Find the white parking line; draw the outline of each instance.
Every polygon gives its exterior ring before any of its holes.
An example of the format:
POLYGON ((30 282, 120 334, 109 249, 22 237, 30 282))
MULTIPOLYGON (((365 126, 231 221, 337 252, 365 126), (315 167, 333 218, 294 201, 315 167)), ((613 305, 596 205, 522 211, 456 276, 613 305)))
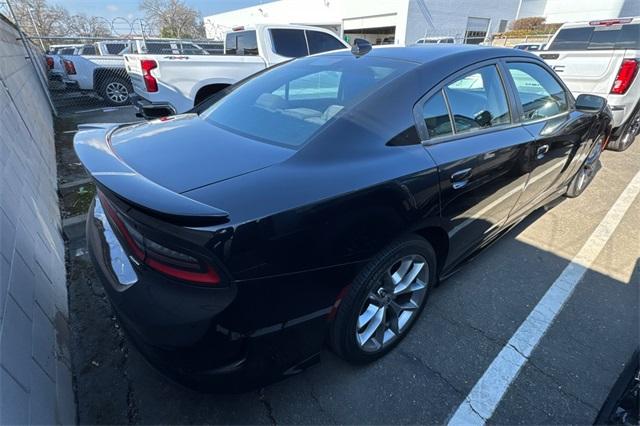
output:
POLYGON ((491 417, 511 384, 515 379, 535 348, 567 301, 572 294, 576 286, 601 252, 640 191, 640 172, 638 172, 621 194, 578 253, 567 266, 493 361, 452 416, 447 424, 452 425, 485 424, 491 417))

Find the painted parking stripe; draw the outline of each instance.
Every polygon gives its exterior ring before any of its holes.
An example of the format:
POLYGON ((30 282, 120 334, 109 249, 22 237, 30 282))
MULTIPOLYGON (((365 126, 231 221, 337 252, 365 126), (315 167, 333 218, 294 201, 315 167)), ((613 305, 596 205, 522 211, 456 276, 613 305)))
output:
POLYGON ((640 191, 640 172, 638 172, 621 194, 578 253, 567 266, 493 361, 449 420, 448 425, 484 424, 490 419, 501 400, 527 361, 533 351, 573 292, 576 286, 601 252, 640 191))

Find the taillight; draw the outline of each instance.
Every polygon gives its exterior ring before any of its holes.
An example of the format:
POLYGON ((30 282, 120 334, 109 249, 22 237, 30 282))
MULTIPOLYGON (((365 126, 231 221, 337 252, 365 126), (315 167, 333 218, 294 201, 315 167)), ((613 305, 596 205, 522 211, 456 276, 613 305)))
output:
POLYGON ((624 94, 628 89, 631 85, 638 71, 638 61, 634 59, 625 59, 622 63, 619 70, 611 90, 611 94, 624 94))
POLYGON ((154 76, 151 75, 151 70, 157 68, 157 63, 155 60, 143 59, 141 61, 141 65, 142 73, 145 85, 147 92, 157 92, 158 88, 157 81, 154 76))
POLYGON ((75 75, 76 73, 76 71, 74 63, 70 60, 64 59, 63 62, 65 70, 68 75, 75 75))
POLYGON ((189 255, 164 246, 142 235, 132 226, 127 223, 117 212, 101 191, 97 193, 108 216, 115 225, 135 258, 155 270, 171 277, 195 283, 212 285, 220 283, 220 277, 211 265, 204 263, 189 255))
POLYGON ((52 57, 48 56, 46 56, 46 61, 48 69, 51 70, 54 68, 54 61, 52 57))

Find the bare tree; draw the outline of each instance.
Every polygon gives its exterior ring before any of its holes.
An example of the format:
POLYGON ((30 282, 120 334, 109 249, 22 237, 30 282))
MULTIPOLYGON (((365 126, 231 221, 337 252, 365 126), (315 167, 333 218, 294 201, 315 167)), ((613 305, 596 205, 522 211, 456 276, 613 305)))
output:
POLYGON ((84 14, 80 14, 69 17, 68 26, 69 33, 75 36, 90 37, 102 37, 111 35, 111 29, 109 23, 103 18, 92 16, 88 16, 84 14))
POLYGON ((16 17, 17 23, 25 33, 31 36, 55 36, 66 35, 67 31, 66 25, 68 21, 69 15, 67 11, 64 7, 57 5, 49 5, 46 0, 11 0, 11 5, 16 17))
POLYGON ((146 19, 163 37, 190 38, 204 37, 204 27, 199 13, 194 9, 189 7, 182 0, 142 0, 140 4, 140 8, 145 14, 146 19))

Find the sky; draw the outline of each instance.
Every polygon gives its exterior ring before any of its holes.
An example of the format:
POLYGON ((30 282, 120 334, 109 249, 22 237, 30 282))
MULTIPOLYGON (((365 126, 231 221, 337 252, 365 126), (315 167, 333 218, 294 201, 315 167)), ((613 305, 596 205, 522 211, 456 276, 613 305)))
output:
MULTIPOLYGON (((144 16, 139 9, 140 0, 50 0, 52 4, 53 2, 65 7, 72 14, 84 13, 88 15, 100 16, 112 21, 116 17, 121 17, 130 21, 144 16)), ((183 0, 191 7, 201 12, 202 16, 207 16, 212 14, 268 2, 268 0, 183 0)))

